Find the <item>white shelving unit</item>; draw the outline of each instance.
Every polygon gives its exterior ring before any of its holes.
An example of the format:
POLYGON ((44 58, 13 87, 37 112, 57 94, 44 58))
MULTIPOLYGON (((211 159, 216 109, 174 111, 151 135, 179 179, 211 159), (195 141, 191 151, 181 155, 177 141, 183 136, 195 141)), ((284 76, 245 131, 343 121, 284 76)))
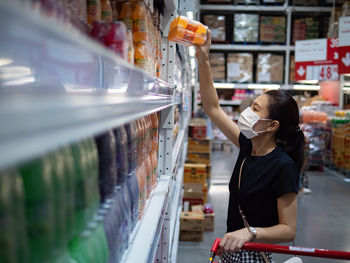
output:
MULTIPOLYGON (((163 42, 164 59, 163 64, 165 81, 153 77, 123 60, 110 51, 73 28, 51 18, 44 16, 38 11, 19 1, 10 1, 0 0, 0 20, 3 30, 0 31, 0 120, 2 124, 0 130, 0 169, 5 169, 46 154, 63 146, 114 128, 154 112, 161 112, 158 180, 158 184, 147 203, 143 218, 138 223, 131 235, 128 250, 124 253, 122 262, 136 262, 140 263, 159 262, 175 262, 179 235, 179 219, 181 210, 183 165, 186 155, 187 129, 191 108, 187 106, 182 110, 180 128, 176 141, 174 143, 172 135, 174 127, 174 108, 185 101, 190 102, 191 86, 185 82, 181 86, 171 80, 174 74, 175 43, 163 42)), ((165 0, 167 19, 164 24, 168 24, 173 15, 177 13, 178 0, 165 0)), ((190 7, 180 1, 183 10, 190 7)), ((188 55, 188 50, 181 50, 188 55)))
MULTIPOLYGON (((292 16, 295 14, 318 13, 329 13, 332 11, 332 7, 293 6, 288 4, 287 0, 284 5, 218 5, 214 4, 210 5, 208 4, 200 5, 200 11, 206 13, 212 12, 217 13, 229 14, 241 12, 246 12, 263 14, 282 15, 286 16, 286 45, 272 45, 250 44, 212 44, 211 50, 218 51, 241 51, 243 52, 248 51, 257 52, 261 51, 270 52, 279 52, 285 54, 284 73, 284 78, 283 83, 279 85, 273 84, 269 85, 265 84, 250 83, 250 84, 217 83, 217 85, 222 87, 219 89, 260 89, 263 85, 268 89, 276 89, 276 87, 287 90, 302 90, 302 87, 305 87, 305 90, 318 90, 319 86, 312 87, 305 85, 289 85, 290 53, 295 50, 295 46, 291 45, 292 25, 292 16)), ((196 105, 200 103, 195 100, 196 105)), ((227 105, 226 101, 224 105, 227 105)))

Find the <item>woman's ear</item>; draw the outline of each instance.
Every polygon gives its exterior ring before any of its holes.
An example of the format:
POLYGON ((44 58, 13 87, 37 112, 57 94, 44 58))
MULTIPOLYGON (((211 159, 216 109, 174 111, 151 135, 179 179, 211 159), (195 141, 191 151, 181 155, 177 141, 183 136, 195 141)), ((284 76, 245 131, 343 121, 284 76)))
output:
POLYGON ((266 131, 273 132, 277 131, 279 127, 279 121, 275 120, 273 120, 267 128, 266 131))

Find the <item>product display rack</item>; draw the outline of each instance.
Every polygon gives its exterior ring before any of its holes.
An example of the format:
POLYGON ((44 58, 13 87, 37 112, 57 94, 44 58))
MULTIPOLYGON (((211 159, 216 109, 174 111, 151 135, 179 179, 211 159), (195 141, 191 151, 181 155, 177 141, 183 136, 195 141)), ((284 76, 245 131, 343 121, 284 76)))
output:
MULTIPOLYGON (((174 143, 172 135, 174 127, 174 108, 185 101, 190 102, 191 87, 186 81, 180 86, 171 79, 175 70, 171 58, 175 56, 176 43, 168 43, 164 33, 163 46, 164 56, 163 65, 165 81, 156 78, 126 62, 107 49, 75 29, 68 26, 52 17, 46 17, 42 13, 19 1, 6 1, 0 0, 1 21, 3 29, 0 33, 1 48, 0 67, 0 120, 3 124, 0 130, 0 169, 5 169, 46 154, 61 147, 114 128, 155 112, 160 112, 158 183, 146 205, 143 218, 137 223, 130 237, 129 247, 123 256, 122 262, 175 262, 176 258, 179 233, 179 220, 181 211, 183 167, 186 156, 187 127, 191 112, 191 107, 182 105, 180 129, 174 143)), ((173 0, 165 0, 165 12, 170 14, 165 24, 177 13, 178 2, 173 0)), ((189 7, 181 2, 182 8, 189 7)))
MULTIPOLYGON (((294 14, 317 13, 329 13, 332 11, 332 7, 322 6, 291 6, 287 1, 282 5, 241 5, 207 4, 200 4, 200 11, 208 15, 211 11, 215 14, 229 14, 243 12, 276 15, 282 15, 286 16, 286 44, 282 45, 274 44, 259 44, 261 43, 253 44, 221 44, 213 43, 210 50, 217 51, 239 51, 246 52, 244 51, 257 52, 282 52, 284 55, 284 79, 282 84, 272 84, 268 88, 269 84, 259 84, 255 83, 245 84, 234 83, 234 88, 239 89, 255 88, 247 86, 252 85, 264 86, 268 89, 276 89, 276 85, 281 89, 288 90, 318 90, 320 86, 309 87, 313 85, 304 85, 298 86, 289 83, 290 60, 291 52, 295 52, 295 46, 291 44, 292 30, 292 18, 294 14)), ((197 100, 194 104, 200 104, 197 100)), ((227 83, 228 87, 231 83, 227 83)), ((220 84, 227 84, 225 83, 217 83, 220 84)))

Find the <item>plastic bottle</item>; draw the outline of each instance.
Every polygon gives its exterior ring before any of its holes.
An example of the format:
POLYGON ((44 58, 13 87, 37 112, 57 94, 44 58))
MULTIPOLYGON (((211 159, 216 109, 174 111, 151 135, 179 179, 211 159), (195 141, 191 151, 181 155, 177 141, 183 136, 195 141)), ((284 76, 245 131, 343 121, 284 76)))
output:
POLYGON ((133 8, 131 2, 126 1, 128 2, 123 2, 122 5, 119 19, 124 22, 125 26, 126 24, 127 29, 132 31, 133 29, 133 8))
POLYGON ((85 228, 88 218, 87 214, 88 202, 87 192, 89 191, 87 182, 86 181, 86 176, 88 173, 87 168, 88 170, 88 160, 82 148, 81 143, 76 143, 71 146, 74 161, 75 179, 74 187, 75 199, 75 225, 76 233, 81 233, 85 228))
POLYGON ((54 210, 55 208, 52 169, 50 162, 50 160, 46 157, 24 164, 24 165, 20 167, 20 172, 23 179, 25 195, 27 226, 30 253, 29 258, 29 262, 43 262, 48 260, 52 255, 54 244, 54 225, 55 221, 54 217, 55 215, 54 210))
POLYGON ((135 50, 134 57, 134 62, 135 66, 136 66, 147 72, 149 72, 150 64, 150 56, 149 47, 147 43, 145 42, 139 42, 135 43, 135 42, 135 38, 134 41, 135 45, 134 46, 135 50))
POLYGON ((87 21, 89 25, 92 25, 94 21, 96 21, 101 20, 102 16, 102 9, 100 0, 87 0, 87 21))
POLYGON ((128 30, 127 32, 128 42, 129 46, 128 44, 128 50, 127 61, 132 64, 134 64, 134 48, 133 39, 133 35, 131 30, 128 30))
POLYGON ((99 164, 99 186, 101 197, 102 202, 107 198, 111 197, 114 193, 114 189, 116 185, 117 181, 116 152, 116 143, 114 134, 111 130, 107 132, 96 137, 96 142, 100 161, 99 164))
POLYGON ((2 229, 0 232, 0 258, 5 262, 28 262, 28 239, 26 229, 25 204, 24 195, 24 188, 23 181, 19 173, 16 170, 12 169, 6 171, 0 172, 0 220, 2 229))
POLYGON ((107 263, 109 260, 109 253, 107 240, 103 225, 103 217, 101 216, 96 216, 94 221, 97 225, 96 232, 95 232, 97 243, 101 252, 101 257, 102 255, 100 262, 103 263, 107 263))
POLYGON ((145 160, 146 156, 148 154, 147 150, 148 152, 148 144, 147 137, 148 139, 147 123, 145 117, 140 117, 143 131, 143 137, 142 150, 143 160, 145 160))
POLYGON ((110 28, 108 34, 106 35, 105 42, 106 46, 113 50, 115 53, 124 59, 127 60, 128 45, 127 30, 125 24, 121 22, 117 21, 110 23, 110 28))
POLYGON ((157 178, 158 170, 158 156, 157 151, 153 151, 152 154, 153 170, 152 185, 152 189, 154 189, 156 187, 157 183, 158 176, 157 178))
POLYGON ((152 151, 157 151, 158 149, 158 126, 159 126, 157 113, 152 113, 150 117, 151 117, 152 136, 152 151))
POLYGON ((142 218, 145 206, 146 198, 146 191, 145 187, 146 175, 146 171, 144 162, 143 161, 136 171, 137 181, 138 179, 139 191, 139 219, 141 219, 142 218))
POLYGON ((127 230, 128 230, 127 222, 128 224, 125 203, 123 200, 123 193, 120 186, 117 186, 116 189, 115 200, 114 205, 112 210, 113 212, 114 217, 119 217, 120 221, 120 225, 118 226, 117 233, 117 253, 116 251, 117 258, 117 262, 120 262, 120 260, 123 254, 127 247, 128 243, 128 234, 127 230))
POLYGON ((127 133, 124 127, 125 126, 121 126, 114 130, 114 134, 116 139, 116 148, 117 158, 115 159, 118 173, 117 180, 117 185, 124 185, 126 182, 127 176, 129 171, 128 168, 129 163, 128 160, 128 140, 127 133))
POLYGON ((57 151, 48 155, 52 169, 51 173, 53 182, 54 202, 54 235, 55 255, 59 255, 63 251, 65 246, 68 241, 69 236, 67 226, 67 202, 68 190, 67 183, 65 175, 64 163, 64 159, 61 152, 57 151))
POLYGON ((113 12, 111 4, 109 0, 101 0, 101 17, 103 21, 108 22, 112 22, 113 20, 113 12))
POLYGON ((183 16, 179 16, 171 22, 168 38, 169 41, 177 42, 177 43, 189 46, 197 44, 201 45, 205 43, 206 39, 207 31, 208 28, 202 24, 196 21, 194 21, 183 16))
POLYGON ((66 189, 67 193, 66 199, 67 201, 66 205, 67 213, 66 211, 67 216, 66 221, 67 228, 67 232, 69 239, 72 239, 75 234, 76 234, 75 223, 75 191, 74 193, 75 181, 74 161, 73 154, 70 147, 65 147, 61 149, 61 153, 64 159, 64 172, 67 190, 66 189))
POLYGON ((123 200, 125 209, 124 211, 126 219, 126 228, 125 230, 127 234, 126 244, 126 248, 128 247, 129 235, 130 237, 132 225, 131 207, 131 203, 129 189, 127 186, 127 184, 126 184, 121 187, 122 195, 123 200))
POLYGON ((103 44, 105 43, 105 39, 107 34, 108 34, 109 28, 108 24, 104 21, 94 21, 93 24, 92 29, 90 33, 90 36, 98 41, 103 44))
POLYGON ((85 230, 70 242, 69 247, 70 256, 73 262, 76 263, 92 263, 96 262, 93 248, 91 247, 90 240, 91 233, 89 230, 85 230))
POLYGON ((144 2, 137 2, 134 8, 133 15, 133 34, 134 42, 140 42, 144 41, 147 42, 149 41, 148 34, 148 23, 147 19, 148 15, 146 7, 144 2))
POLYGON ((146 176, 146 199, 149 199, 152 189, 152 167, 149 154, 148 152, 145 157, 145 161, 144 161, 146 173, 145 178, 146 176))
POLYGON ((131 230, 135 227, 138 220, 139 214, 139 188, 137 179, 136 174, 136 170, 135 173, 129 174, 127 184, 129 190, 130 200, 131 220, 131 230))
POLYGON ((126 123, 125 128, 127 133, 128 143, 128 164, 129 169, 128 171, 129 175, 134 172, 137 166, 137 130, 135 122, 132 122, 127 124, 126 123))

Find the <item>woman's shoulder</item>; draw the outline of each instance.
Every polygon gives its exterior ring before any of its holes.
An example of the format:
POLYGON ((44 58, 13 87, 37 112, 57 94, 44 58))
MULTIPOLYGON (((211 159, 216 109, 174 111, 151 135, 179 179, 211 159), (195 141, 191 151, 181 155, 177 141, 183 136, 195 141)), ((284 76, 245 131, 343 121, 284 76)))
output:
POLYGON ((293 160, 281 147, 277 146, 278 148, 278 153, 277 151, 278 157, 279 158, 275 158, 276 162, 276 167, 278 167, 280 169, 287 170, 285 169, 290 169, 291 172, 297 172, 297 168, 295 163, 293 160))

